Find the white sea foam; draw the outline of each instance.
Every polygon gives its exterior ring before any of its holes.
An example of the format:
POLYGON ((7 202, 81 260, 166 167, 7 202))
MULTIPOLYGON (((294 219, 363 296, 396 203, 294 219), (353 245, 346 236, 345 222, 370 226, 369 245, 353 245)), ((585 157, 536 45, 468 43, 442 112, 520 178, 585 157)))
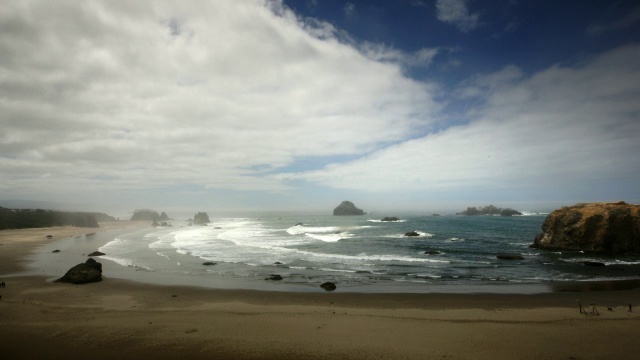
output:
POLYGON ((349 226, 341 227, 337 226, 315 227, 311 227, 303 225, 297 225, 287 229, 286 232, 292 235, 307 234, 311 233, 314 234, 333 233, 337 233, 345 231, 352 231, 362 229, 367 227, 363 226, 349 226))
POLYGON ((627 265, 631 266, 632 265, 640 265, 640 261, 632 261, 616 259, 606 260, 598 258, 579 257, 579 258, 560 259, 561 261, 570 263, 581 264, 585 262, 597 262, 605 264, 606 266, 615 265, 625 266, 627 265))
POLYGON ((362 253, 357 255, 333 254, 327 254, 310 252, 308 251, 296 250, 299 255, 306 255, 315 260, 323 259, 332 261, 354 263, 362 264, 363 261, 397 262, 406 262, 410 263, 414 262, 427 263, 450 263, 446 260, 430 259, 397 255, 375 254, 362 253))
POLYGON ((523 216, 545 216, 550 214, 547 212, 534 212, 526 211, 521 211, 522 215, 523 216))
POLYGON ((436 275, 429 273, 409 273, 408 276, 413 276, 421 278, 439 279, 443 277, 440 275, 436 275))
POLYGON ((351 238, 354 235, 347 233, 323 234, 322 234, 306 233, 305 235, 309 237, 314 239, 319 240, 326 242, 336 242, 340 240, 351 238))

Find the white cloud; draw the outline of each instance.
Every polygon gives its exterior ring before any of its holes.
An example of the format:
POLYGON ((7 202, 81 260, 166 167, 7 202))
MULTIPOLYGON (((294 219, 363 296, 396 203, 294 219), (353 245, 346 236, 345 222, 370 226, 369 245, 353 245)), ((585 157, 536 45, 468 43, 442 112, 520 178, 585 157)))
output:
POLYGON ((508 67, 496 73, 476 78, 475 83, 464 86, 479 89, 473 96, 484 96, 486 103, 475 115, 477 120, 395 145, 348 163, 335 163, 321 170, 285 175, 342 189, 439 195, 443 193, 467 197, 486 192, 488 199, 507 192, 528 200, 551 199, 558 194, 586 199, 590 197, 627 195, 637 200, 640 196, 637 188, 638 170, 640 166, 640 123, 637 117, 640 112, 640 63, 627 60, 640 57, 640 46, 634 45, 610 51, 576 67, 553 66, 530 77, 525 77, 517 68, 508 67))
POLYGON ((434 58, 442 51, 438 48, 424 48, 412 53, 408 53, 381 43, 364 42, 359 46, 362 53, 368 58, 378 62, 391 63, 398 64, 406 68, 423 67, 428 67, 432 63, 434 58))
MULTIPOLYGON (((193 1, 138 1, 134 2, 76 1, 24 1, 3 3, 0 20, 0 125, 0 176, 1 190, 18 196, 43 190, 66 193, 166 187, 181 184, 224 189, 282 191, 288 187, 271 174, 298 161, 313 158, 357 155, 406 138, 418 127, 427 126, 436 108, 428 86, 404 77, 399 65, 372 60, 341 40, 331 25, 298 18, 278 1, 223 0, 205 3, 193 1)), ((420 61, 428 62, 429 54, 423 54, 420 61)))
POLYGON ((467 32, 476 28, 479 26, 479 16, 477 13, 471 14, 468 9, 467 5, 468 1, 466 0, 437 0, 436 7, 437 17, 440 21, 454 25, 462 32, 467 32))

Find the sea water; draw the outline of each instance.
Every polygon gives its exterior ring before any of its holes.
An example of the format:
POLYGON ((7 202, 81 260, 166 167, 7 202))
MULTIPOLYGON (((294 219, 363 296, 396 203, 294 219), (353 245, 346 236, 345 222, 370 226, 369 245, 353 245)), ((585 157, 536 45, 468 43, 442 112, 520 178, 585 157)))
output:
POLYGON ((212 218, 210 224, 189 226, 186 221, 174 220, 171 227, 148 228, 119 235, 98 248, 105 254, 101 258, 118 266, 117 276, 152 282, 232 288, 247 288, 304 291, 318 288, 319 284, 328 281, 336 283, 338 288, 353 291, 410 292, 452 291, 496 292, 508 285, 511 292, 541 292, 549 284, 559 282, 640 279, 640 262, 637 258, 621 256, 600 256, 574 251, 550 251, 530 248, 545 219, 544 215, 534 214, 529 216, 408 216, 393 222, 384 222, 373 216, 333 216, 321 215, 287 216, 270 215, 212 218), (500 260, 495 256, 502 253, 521 255, 525 260, 500 260), (607 267, 586 267, 584 261, 604 262, 607 267), (276 274, 283 280, 264 280, 276 274), (416 231, 419 236, 404 236, 409 231, 416 231), (216 265, 202 265, 209 261, 216 265))

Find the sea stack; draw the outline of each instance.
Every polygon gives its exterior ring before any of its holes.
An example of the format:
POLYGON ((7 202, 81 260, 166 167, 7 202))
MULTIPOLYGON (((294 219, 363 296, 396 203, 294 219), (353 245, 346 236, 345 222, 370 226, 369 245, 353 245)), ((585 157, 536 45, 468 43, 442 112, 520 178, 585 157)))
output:
POLYGON ((343 201, 340 205, 333 210, 333 215, 336 216, 360 215, 364 215, 366 213, 361 209, 357 208, 352 202, 348 201, 343 201))
POLYGON ((200 212, 196 213, 193 220, 193 224, 198 225, 204 225, 210 223, 210 220, 207 213, 205 212, 200 212))
POLYGON ((552 212, 546 219, 542 226, 542 233, 537 236, 531 247, 546 249, 582 251, 595 253, 618 254, 640 255, 640 205, 631 205, 623 202, 615 203, 599 203, 579 204, 569 207, 563 207, 552 212))

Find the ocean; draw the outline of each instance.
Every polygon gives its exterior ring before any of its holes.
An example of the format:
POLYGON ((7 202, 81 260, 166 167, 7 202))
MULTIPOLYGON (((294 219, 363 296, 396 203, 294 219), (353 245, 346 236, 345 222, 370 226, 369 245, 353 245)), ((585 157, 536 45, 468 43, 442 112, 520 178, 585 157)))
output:
MULTIPOLYGON (((92 246, 107 255, 99 257, 105 268, 105 275, 159 284, 177 284, 226 288, 239 288, 282 291, 324 291, 318 286, 326 281, 336 283, 338 291, 371 292, 499 292, 532 293, 549 291, 554 286, 561 283, 640 279, 640 262, 638 258, 621 256, 601 256, 574 251, 551 251, 529 248, 540 229, 546 215, 536 214, 509 217, 491 216, 407 216, 396 222, 384 222, 372 215, 342 217, 326 215, 283 216, 263 214, 259 216, 237 217, 213 217, 207 226, 189 225, 186 220, 171 220, 172 226, 123 231, 115 236, 96 234, 89 239, 69 239, 69 249, 81 242, 88 249, 92 246), (495 256, 504 253, 520 255, 524 260, 501 260, 495 256), (585 261, 604 262, 606 267, 587 267, 585 261), (266 280, 277 274, 282 280, 266 280), (419 236, 404 236, 414 230, 419 236), (203 265, 207 261, 216 265, 203 265)), ((66 269, 49 267, 49 271, 61 275, 66 269)), ((65 246, 60 243, 48 247, 65 246)))

